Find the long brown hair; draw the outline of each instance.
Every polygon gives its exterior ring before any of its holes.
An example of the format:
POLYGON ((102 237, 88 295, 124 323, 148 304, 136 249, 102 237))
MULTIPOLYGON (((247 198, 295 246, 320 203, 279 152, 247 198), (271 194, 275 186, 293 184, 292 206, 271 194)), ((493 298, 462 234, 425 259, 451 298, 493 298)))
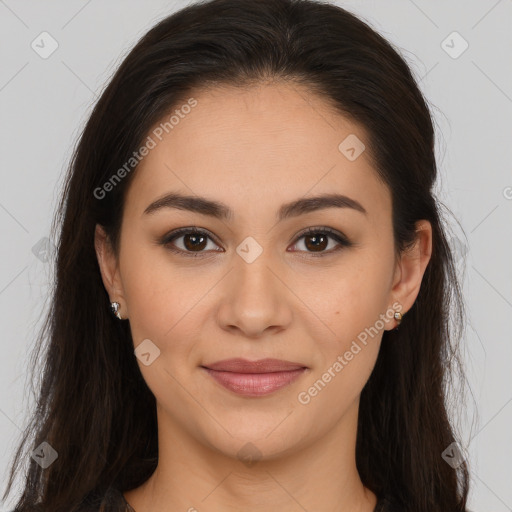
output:
POLYGON ((88 508, 122 511, 122 503, 107 505, 110 489, 125 491, 141 486, 155 470, 158 459, 156 403, 137 366, 128 322, 118 322, 109 310, 109 298, 102 283, 94 247, 94 233, 97 222, 104 227, 117 252, 124 199, 136 166, 105 194, 97 192, 144 142, 150 129, 197 88, 226 84, 242 87, 261 80, 278 79, 303 84, 329 102, 333 109, 361 124, 368 132, 367 150, 373 159, 376 171, 392 193, 394 241, 398 254, 415 240, 415 222, 425 218, 433 227, 433 251, 416 301, 396 331, 385 331, 375 369, 361 393, 356 452, 357 465, 363 484, 379 496, 390 496, 399 507, 412 512, 465 511, 468 492, 468 469, 465 461, 457 465, 447 463, 441 454, 457 440, 447 412, 447 391, 454 376, 463 374, 458 349, 464 324, 464 307, 454 260, 443 224, 441 204, 432 190, 437 178, 432 113, 403 57, 370 26, 343 8, 312 0, 213 0, 190 5, 157 23, 131 50, 98 100, 75 149, 52 231, 59 234, 51 305, 33 357, 32 376, 42 376, 37 389, 37 405, 15 456, 4 498, 8 496, 21 462, 28 461, 23 489, 15 511, 71 512, 88 508), (46 441, 59 456, 45 470, 29 454, 46 441))

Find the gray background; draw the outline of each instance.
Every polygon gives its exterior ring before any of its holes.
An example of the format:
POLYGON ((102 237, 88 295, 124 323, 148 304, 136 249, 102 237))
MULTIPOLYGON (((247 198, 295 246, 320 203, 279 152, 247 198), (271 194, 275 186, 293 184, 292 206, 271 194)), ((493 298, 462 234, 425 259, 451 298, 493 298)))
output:
MULTIPOLYGON (((335 2, 360 16, 400 49, 413 70, 434 112, 437 132, 437 154, 440 173, 438 196, 460 221, 460 226, 449 217, 469 316, 462 348, 470 390, 466 409, 453 420, 461 432, 462 448, 472 472, 469 508, 474 511, 512 511, 511 461, 512 455, 512 343, 509 322, 512 316, 512 169, 511 165, 512 147, 512 78, 510 53, 512 49, 512 0, 466 1, 389 0, 385 1, 335 2)), ((183 0, 122 1, 74 0, 48 2, 0 0, 0 173, 0 262, 0 319, 1 323, 0 450, 1 489, 31 401, 26 396, 28 358, 40 323, 52 277, 46 251, 51 220, 73 144, 96 99, 128 50, 159 19, 188 3, 183 0), (59 46, 47 59, 39 55, 51 48, 52 40, 40 33, 47 31, 59 46)), ((0 506, 7 511, 12 502, 0 506)))

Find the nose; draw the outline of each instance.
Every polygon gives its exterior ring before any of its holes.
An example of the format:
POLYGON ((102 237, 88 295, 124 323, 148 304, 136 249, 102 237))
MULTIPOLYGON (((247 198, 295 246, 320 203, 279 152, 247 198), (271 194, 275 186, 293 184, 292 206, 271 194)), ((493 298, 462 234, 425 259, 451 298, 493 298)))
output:
POLYGON ((242 258, 235 258, 234 267, 227 277, 218 311, 218 321, 221 328, 227 331, 240 334, 248 338, 255 339, 260 338, 272 332, 276 333, 285 329, 290 325, 293 316, 291 303, 293 295, 287 285, 286 270, 283 266, 274 264, 262 254, 255 260, 249 263, 242 258))

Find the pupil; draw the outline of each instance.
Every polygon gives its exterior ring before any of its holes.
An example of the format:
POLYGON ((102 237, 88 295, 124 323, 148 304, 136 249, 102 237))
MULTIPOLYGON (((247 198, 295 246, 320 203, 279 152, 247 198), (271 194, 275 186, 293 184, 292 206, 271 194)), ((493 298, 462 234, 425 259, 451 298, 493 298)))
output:
MULTIPOLYGON (((316 236, 312 235, 311 235, 307 237, 306 236, 306 240, 310 239, 314 240, 312 247, 318 249, 318 248, 323 249, 325 249, 325 241, 327 237, 323 235, 316 236), (320 245, 319 246, 319 241, 321 238, 324 243, 320 245)), ((306 247, 307 245, 308 249, 310 248, 308 243, 306 241, 306 247)))
POLYGON ((207 245, 203 242, 207 239, 204 235, 192 235, 188 234, 190 235, 185 235, 184 239, 184 243, 187 249, 202 249, 207 245), (204 243, 202 245, 198 245, 194 242, 198 242, 196 241, 200 240, 204 243), (187 242, 191 239, 192 243, 191 245, 187 242))

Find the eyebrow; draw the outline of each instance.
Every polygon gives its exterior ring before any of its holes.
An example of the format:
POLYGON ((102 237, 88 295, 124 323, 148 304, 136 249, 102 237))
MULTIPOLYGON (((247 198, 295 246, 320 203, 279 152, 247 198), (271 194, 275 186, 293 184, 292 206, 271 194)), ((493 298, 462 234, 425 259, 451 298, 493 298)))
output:
MULTIPOLYGON (((169 193, 153 202, 144 210, 144 214, 152 214, 165 208, 171 208, 190 211, 222 220, 229 220, 233 218, 234 214, 233 210, 224 203, 197 196, 184 195, 177 192, 169 193)), ((316 211, 331 208, 347 208, 352 209, 361 213, 367 216, 367 211, 359 202, 344 195, 338 194, 323 194, 317 196, 299 199, 282 205, 279 209, 277 216, 278 221, 279 221, 316 211)))

